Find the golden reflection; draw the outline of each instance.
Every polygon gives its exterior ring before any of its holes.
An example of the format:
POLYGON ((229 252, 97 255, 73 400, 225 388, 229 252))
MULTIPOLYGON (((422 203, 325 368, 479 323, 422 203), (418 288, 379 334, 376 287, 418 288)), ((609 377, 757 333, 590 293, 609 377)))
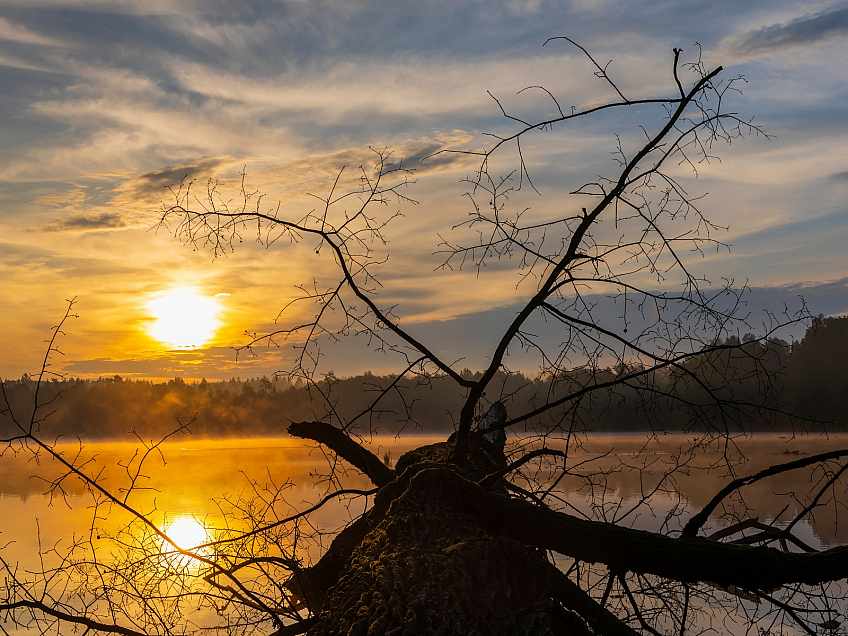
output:
POLYGON ((188 349, 202 346, 210 341, 221 326, 219 315, 222 309, 217 297, 203 296, 197 288, 185 287, 172 289, 162 293, 147 303, 146 308, 154 319, 148 328, 149 335, 164 345, 180 349, 188 349))
MULTIPOLYGON (((202 523, 192 517, 186 516, 181 516, 163 526, 162 530, 180 549, 192 551, 199 556, 206 556, 205 549, 193 550, 198 546, 208 543, 212 540, 207 530, 202 523)), ((189 556, 175 553, 168 559, 180 566, 187 566, 194 560, 189 556)), ((162 549, 166 552, 172 552, 174 548, 163 541, 162 549)))

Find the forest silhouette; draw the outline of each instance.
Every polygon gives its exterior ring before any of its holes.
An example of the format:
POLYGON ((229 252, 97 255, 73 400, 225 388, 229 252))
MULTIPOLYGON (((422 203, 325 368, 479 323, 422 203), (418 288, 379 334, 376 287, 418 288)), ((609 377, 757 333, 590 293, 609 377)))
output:
MULTIPOLYGON (((351 418, 368 407, 374 395, 398 380, 395 376, 380 376, 367 373, 341 379, 329 374, 315 386, 265 378, 192 383, 179 378, 160 383, 144 380, 130 380, 115 376, 94 380, 68 379, 52 381, 45 386, 48 394, 58 397, 57 409, 41 426, 45 437, 77 437, 90 440, 130 438, 135 433, 148 439, 166 435, 178 425, 190 422, 188 429, 195 436, 215 438, 285 436, 289 422, 321 418, 312 392, 319 390, 331 397, 342 417, 351 418)), ((686 362, 687 368, 702 377, 725 375, 724 397, 737 403, 753 403, 767 389, 780 410, 739 412, 731 419, 742 433, 763 430, 832 430, 848 425, 848 317, 816 318, 802 340, 791 345, 782 340, 759 341, 751 334, 744 335, 741 342, 731 335, 724 343, 732 348, 707 353, 686 362), (766 389, 761 377, 764 370, 778 380, 766 389)), ((663 431, 697 430, 690 414, 679 403, 701 404, 710 400, 697 383, 681 383, 679 378, 657 371, 642 381, 674 389, 679 400, 655 403, 651 421, 640 417, 640 386, 624 385, 592 398, 588 420, 596 432, 628 432, 656 430, 659 421, 663 431)), ((449 413, 456 413, 463 403, 463 393, 452 389, 450 377, 436 376, 404 387, 404 401, 411 406, 412 420, 398 397, 387 397, 381 410, 370 415, 370 433, 376 435, 411 433, 437 434, 455 430, 449 413)), ((548 389, 548 382, 515 373, 497 378, 509 410, 528 410, 548 389)), ((635 368, 620 365, 602 370, 575 368, 556 387, 564 395, 587 382, 605 378, 612 379, 635 368)), ((36 382, 26 376, 5 382, 10 402, 19 409, 31 402, 36 382)), ((474 380, 481 374, 466 369, 461 375, 474 380)))

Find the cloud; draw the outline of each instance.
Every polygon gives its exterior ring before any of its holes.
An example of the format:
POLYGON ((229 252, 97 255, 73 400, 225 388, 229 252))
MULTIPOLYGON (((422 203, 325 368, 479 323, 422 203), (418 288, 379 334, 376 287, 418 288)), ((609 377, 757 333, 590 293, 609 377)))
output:
POLYGON ((233 50, 247 49, 261 44, 271 39, 279 25, 275 20, 257 21, 250 23, 240 23, 228 20, 216 23, 210 20, 208 15, 198 14, 184 15, 173 18, 167 22, 167 27, 181 34, 181 36, 211 44, 222 49, 233 50))
POLYGON ((9 68, 34 71, 48 73, 59 73, 62 71, 57 71, 44 65, 0 53, 0 66, 9 68))
POLYGON ((727 38, 719 44, 719 48, 727 50, 738 57, 747 58, 755 57, 819 42, 848 34, 848 4, 844 4, 818 13, 808 14, 796 19, 752 30, 745 33, 727 38))
POLYGON ((421 140, 403 145, 394 151, 394 155, 402 159, 403 167, 413 169, 418 173, 431 172, 451 167, 459 163, 466 163, 470 160, 468 155, 445 152, 444 151, 458 148, 470 141, 474 137, 462 131, 456 130, 451 135, 447 135, 437 140, 421 140))
POLYGON ((28 231, 45 232, 78 232, 119 229, 138 224, 139 205, 117 205, 126 201, 121 199, 119 190, 102 186, 103 177, 93 179, 97 186, 90 183, 68 190, 44 194, 33 200, 36 205, 55 207, 49 220, 28 231))
MULTIPOLYGON (((293 160, 271 158, 247 159, 243 165, 228 159, 221 159, 216 172, 212 164, 207 172, 199 171, 198 177, 220 178, 225 167, 246 169, 246 188, 262 193, 268 202, 280 200, 290 201, 299 199, 311 193, 320 195, 329 189, 338 176, 337 192, 358 190, 361 186, 359 166, 367 170, 375 167, 379 151, 387 158, 387 168, 400 166, 413 171, 413 179, 427 174, 454 171, 471 164, 475 158, 468 155, 444 153, 431 156, 443 149, 464 147, 473 137, 464 131, 456 130, 446 133, 436 133, 411 139, 395 140, 389 147, 361 145, 307 154, 293 160)), ((219 191, 230 196, 238 192, 240 185, 236 179, 219 178, 219 191)), ((141 193, 144 187, 150 188, 153 184, 134 184, 121 187, 128 190, 135 188, 141 193)), ((172 176, 177 176, 180 170, 174 170, 172 176)), ((309 198, 309 208, 315 201, 309 198)), ((457 181, 462 172, 456 172, 457 181)))
POLYGON ((810 312, 815 315, 835 316, 848 314, 848 277, 826 282, 802 282, 776 286, 752 288, 751 294, 753 301, 749 303, 755 306, 765 306, 773 309, 779 307, 782 302, 795 302, 799 297, 803 299, 810 312))
POLYGON ((46 249, 38 247, 5 242, 0 243, 0 263, 7 267, 18 266, 24 267, 36 263, 41 263, 45 261, 55 259, 57 256, 56 252, 46 249))
MULTIPOLYGON (((31 245, 7 243, 0 243, 0 266, 7 268, 7 273, 14 268, 24 276, 10 276, 6 287, 3 291, 7 293, 0 301, 10 300, 9 288, 17 284, 31 286, 28 276, 38 275, 43 290, 51 288, 47 281, 60 283, 64 287, 70 282, 76 285, 80 281, 90 282, 96 277, 100 279, 101 284, 106 276, 115 276, 119 285, 126 287, 129 277, 149 276, 150 272, 133 266, 134 263, 111 257, 100 258, 76 255, 73 251, 66 253, 31 245)), ((37 301, 42 302, 50 298, 52 292, 42 292, 37 301)), ((33 297, 29 296, 22 302, 34 302, 33 297)))
POLYGON ((53 206, 65 209, 70 208, 75 208, 86 202, 88 197, 85 191, 81 188, 75 188, 73 189, 41 195, 34 200, 35 204, 53 206))
POLYGON ((62 368, 73 376, 90 377, 119 374, 126 377, 138 377, 162 379, 181 377, 188 379, 225 379, 235 377, 257 377, 261 375, 270 375, 287 366, 286 356, 291 354, 278 348, 257 347, 257 356, 237 356, 234 349, 227 347, 208 347, 188 351, 148 352, 148 357, 118 358, 94 358, 73 360, 66 363, 62 368))
MULTIPOLYGON (((215 179, 220 196, 226 201, 239 194, 241 170, 246 170, 245 187, 266 197, 269 202, 280 200, 291 202, 313 193, 322 193, 331 186, 344 167, 344 173, 337 185, 339 190, 355 191, 361 186, 359 166, 372 169, 377 159, 376 151, 366 146, 356 146, 328 152, 311 154, 292 161, 266 159, 258 161, 248 158, 238 163, 228 156, 198 158, 164 166, 137 176, 126 175, 127 171, 85 175, 99 184, 97 188, 76 189, 56 194, 42 195, 35 202, 55 206, 67 216, 63 219, 49 222, 43 229, 50 231, 115 228, 149 224, 160 215, 162 203, 174 203, 174 197, 163 189, 173 186, 176 191, 181 182, 198 181, 193 191, 204 199, 206 179, 215 179)), ((471 136, 463 131, 452 131, 400 142, 385 150, 389 155, 387 167, 395 167, 402 162, 403 167, 414 171, 413 177, 453 170, 472 161, 467 154, 449 154, 431 155, 446 148, 456 148, 468 142, 471 136)))
POLYGON ((188 161, 187 157, 264 155, 271 156, 302 154, 302 137, 285 122, 275 121, 265 125, 242 108, 229 106, 194 96, 199 104, 192 104, 189 96, 168 90, 165 81, 158 81, 145 71, 112 69, 105 65, 80 63, 71 60, 61 66, 78 81, 63 92, 45 91, 43 100, 29 103, 27 117, 36 120, 40 128, 31 135, 28 143, 17 148, 13 159, 0 163, 0 181, 77 180, 85 173, 129 170, 188 161), (45 135, 39 131, 60 129, 60 134, 45 135))
POLYGON ((141 175, 132 179, 121 186, 121 190, 131 194, 157 192, 166 187, 179 184, 183 181, 187 182, 197 178, 209 178, 229 163, 228 158, 222 157, 215 158, 205 157, 195 160, 191 160, 177 164, 167 166, 141 175))
POLYGON ((832 174, 829 177, 831 180, 843 182, 848 182, 848 171, 843 171, 845 172, 840 172, 832 174))
POLYGON ((0 7, 24 7, 28 9, 36 7, 93 12, 104 12, 135 15, 141 15, 164 14, 169 15, 185 13, 193 13, 203 9, 199 6, 195 6, 196 2, 184 2, 180 0, 1 0, 0 7))
POLYGON ((43 224, 40 228, 43 231, 53 232, 76 231, 86 231, 125 228, 127 224, 120 214, 112 212, 104 212, 91 214, 78 213, 43 224))
MULTIPOLYGON (((242 74, 226 73, 219 68, 196 62, 178 62, 173 65, 173 75, 183 91, 205 96, 209 104, 219 104, 252 119, 271 116, 304 117, 313 125, 370 125, 380 115, 393 121, 380 121, 384 126, 396 122, 418 122, 451 114, 494 114, 496 107, 487 93, 503 96, 513 94, 525 85, 542 85, 566 94, 591 96, 599 91, 591 89, 595 78, 589 73, 563 73, 563 68, 574 63, 575 53, 569 50, 552 55, 547 52, 507 59, 497 57, 455 60, 436 55, 428 57, 398 56, 387 62, 365 57, 349 56, 331 65, 287 69, 270 77, 248 77, 242 74)), ((625 89, 648 82, 642 73, 627 78, 625 89)), ((538 96, 546 112, 551 110, 550 98, 538 96)), ((529 95, 509 101, 536 104, 529 95)))
POLYGON ((27 44, 31 44, 51 46, 61 46, 65 44, 61 41, 32 32, 22 25, 18 24, 14 24, 0 16, 0 40, 12 41, 27 44))

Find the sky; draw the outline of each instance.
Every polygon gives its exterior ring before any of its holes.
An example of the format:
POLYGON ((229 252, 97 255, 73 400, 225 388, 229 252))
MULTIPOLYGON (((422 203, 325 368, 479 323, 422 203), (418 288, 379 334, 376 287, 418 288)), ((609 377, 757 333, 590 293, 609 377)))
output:
MULTIPOLYGON (((804 298, 813 314, 848 314, 848 2, 599 0, 374 1, 0 0, 0 371, 0 378, 38 372, 50 332, 74 297, 76 318, 66 325, 53 366, 77 377, 121 376, 145 378, 253 377, 285 369, 293 354, 290 347, 258 351, 261 355, 236 357, 233 349, 246 333, 272 329, 278 313, 295 294, 295 286, 328 275, 327 257, 276 244, 266 249, 247 236, 234 251, 216 259, 156 226, 172 186, 193 178, 198 188, 216 178, 225 197, 238 197, 241 171, 249 187, 297 218, 316 205, 310 194, 326 195, 340 169, 347 178, 374 158, 372 148, 387 149, 416 172, 411 203, 392 204, 402 215, 385 229, 392 266, 382 270, 381 300, 394 305, 404 324, 472 368, 480 366, 503 326, 530 291, 510 269, 440 271, 439 243, 470 209, 463 180, 475 167, 466 155, 420 160, 438 150, 480 148, 487 132, 510 130, 489 92, 514 113, 549 113, 552 104, 538 92, 517 93, 526 86, 544 85, 567 106, 592 104, 611 95, 581 52, 563 41, 544 42, 564 34, 589 49, 628 96, 651 97, 673 93, 672 48, 682 48, 682 60, 723 66, 726 77, 745 76, 743 91, 728 96, 731 107, 769 132, 717 150, 721 160, 702 166, 692 183, 712 221, 729 228, 721 237, 732 250, 694 257, 693 268, 711 280, 727 278, 749 285, 752 311, 804 298), (195 300, 190 336, 205 344, 180 348, 161 334, 174 290, 195 300)), ((509 203, 542 215, 558 206, 576 205, 566 193, 613 169, 616 134, 628 140, 651 113, 599 117, 527 147, 528 164, 540 194, 524 189, 509 203)), ((384 370, 379 357, 360 354, 361 342, 336 345, 326 366, 339 374, 384 370)))

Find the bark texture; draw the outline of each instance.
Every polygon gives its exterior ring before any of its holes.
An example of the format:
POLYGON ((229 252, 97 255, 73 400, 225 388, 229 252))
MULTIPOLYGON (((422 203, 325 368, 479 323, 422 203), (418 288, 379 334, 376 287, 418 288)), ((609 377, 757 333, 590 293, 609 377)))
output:
POLYGON ((548 573, 550 567, 544 551, 516 540, 497 528, 485 529, 477 517, 454 497, 447 497, 439 483, 416 478, 428 472, 480 479, 504 466, 502 447, 478 437, 473 444, 469 462, 461 471, 446 464, 453 443, 439 444, 418 449, 399 459, 396 471, 401 475, 379 493, 370 517, 377 520, 350 554, 333 587, 327 591, 317 623, 308 633, 314 636, 384 634, 412 636, 422 634, 517 635, 589 634, 583 621, 556 601, 555 586, 548 573))

